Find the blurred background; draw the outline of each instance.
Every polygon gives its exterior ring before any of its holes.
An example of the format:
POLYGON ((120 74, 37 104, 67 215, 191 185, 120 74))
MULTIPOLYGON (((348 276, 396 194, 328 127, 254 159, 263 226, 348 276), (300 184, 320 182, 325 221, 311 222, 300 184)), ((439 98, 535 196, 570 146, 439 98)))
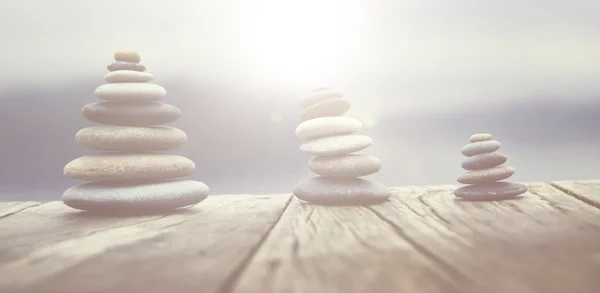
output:
POLYGON ((81 116, 80 108, 97 100, 93 93, 101 83, 116 50, 127 48, 140 50, 143 65, 168 92, 163 101, 183 109, 183 118, 172 124, 188 133, 189 143, 174 152, 193 159, 198 169, 191 178, 206 182, 215 194, 290 193, 295 182, 311 175, 306 164, 310 157, 299 152, 294 130, 300 121, 298 99, 319 86, 342 90, 354 107, 346 114, 364 121, 362 133, 373 137, 374 145, 361 152, 377 156, 383 161, 382 171, 367 178, 389 185, 452 184, 462 174, 460 149, 474 132, 491 132, 502 144, 500 152, 508 156, 507 164, 516 168, 513 181, 600 179, 600 0, 515 0, 493 1, 461 0, 383 0, 345 1, 223 0, 135 1, 19 0, 0 3, 0 200, 58 200, 68 186, 80 183, 63 176, 63 166, 80 155, 94 153, 75 144, 74 135, 81 128, 92 125, 81 116))

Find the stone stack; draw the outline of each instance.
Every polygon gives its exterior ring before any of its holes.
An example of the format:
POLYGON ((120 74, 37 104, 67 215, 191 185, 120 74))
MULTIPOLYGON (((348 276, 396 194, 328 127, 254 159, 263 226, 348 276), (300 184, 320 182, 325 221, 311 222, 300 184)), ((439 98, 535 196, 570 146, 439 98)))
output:
POLYGON ((502 165, 507 161, 507 157, 497 152, 501 145, 499 141, 493 140, 491 134, 483 133, 471 135, 469 143, 462 148, 461 153, 468 158, 463 161, 462 168, 468 171, 456 180, 460 183, 469 185, 458 188, 453 192, 456 196, 466 200, 500 200, 512 198, 524 193, 527 191, 527 186, 519 183, 501 182, 499 181, 507 179, 513 175, 516 169, 502 165))
POLYGON ((173 106, 159 102, 166 94, 166 90, 159 85, 151 82, 154 78, 152 74, 145 71, 145 66, 140 63, 140 56, 138 52, 124 49, 114 54, 115 61, 107 66, 108 72, 104 78, 106 83, 95 89, 95 95, 104 101, 87 104, 81 110, 84 117, 88 120, 102 125, 89 127, 79 130, 75 136, 76 142, 83 147, 104 152, 74 159, 64 167, 64 174, 69 177, 90 182, 66 189, 62 198, 64 203, 72 208, 98 212, 123 212, 127 213, 150 212, 160 212, 195 204, 208 197, 209 187, 199 181, 175 179, 193 174, 195 167, 194 162, 181 156, 156 152, 175 149, 187 142, 187 135, 180 129, 163 125, 177 121, 181 115, 181 110, 173 106))
POLYGON ((309 178, 298 183, 294 189, 294 195, 298 198, 307 202, 318 204, 346 205, 351 204, 361 205, 385 201, 390 195, 390 190, 384 185, 360 177, 378 172, 381 167, 381 161, 376 157, 355 153, 372 146, 372 140, 369 136, 354 134, 362 129, 362 123, 357 119, 343 116, 350 108, 350 104, 339 91, 321 88, 300 99, 300 106, 303 110, 301 117, 303 121, 296 129, 296 136, 305 142, 300 146, 300 151, 306 154, 314 156, 308 163, 310 170, 320 176, 309 178))

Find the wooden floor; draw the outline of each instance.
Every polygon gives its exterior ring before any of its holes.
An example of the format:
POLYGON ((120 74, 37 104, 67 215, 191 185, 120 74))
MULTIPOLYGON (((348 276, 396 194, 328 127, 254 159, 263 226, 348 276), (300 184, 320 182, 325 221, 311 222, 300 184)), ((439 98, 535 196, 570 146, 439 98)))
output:
POLYGON ((71 209, 59 202, 16 202, 0 203, 0 292, 73 293, 102 292, 121 293, 235 292, 240 293, 354 293, 427 293, 432 292, 515 293, 536 292, 577 293, 600 293, 600 180, 528 183, 529 191, 522 199, 499 202, 464 202, 456 200, 451 191, 458 186, 394 187, 391 202, 369 207, 327 207, 304 204, 287 194, 260 196, 213 196, 196 206, 171 215, 128 218, 91 216, 71 209))

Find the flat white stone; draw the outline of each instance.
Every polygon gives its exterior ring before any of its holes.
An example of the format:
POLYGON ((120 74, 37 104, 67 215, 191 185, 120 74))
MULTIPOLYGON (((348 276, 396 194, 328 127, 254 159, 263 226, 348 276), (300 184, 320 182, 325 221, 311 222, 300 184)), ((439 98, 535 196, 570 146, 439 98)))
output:
POLYGON ((384 185, 376 182, 360 178, 334 178, 318 176, 300 181, 294 188, 293 193, 299 199, 313 204, 332 205, 366 205, 380 203, 388 200, 391 194, 390 189, 384 185))
POLYGON ((124 49, 122 50, 116 51, 114 54, 114 60, 117 61, 129 62, 134 63, 138 63, 141 61, 141 57, 138 51, 128 49, 124 49))
POLYGON ((105 82, 110 83, 134 82, 148 82, 153 80, 154 78, 153 74, 147 72, 143 72, 131 70, 118 70, 116 71, 108 72, 104 77, 105 82))
POLYGON ((194 162, 182 156, 171 154, 145 153, 107 153, 103 154, 90 155, 77 158, 68 163, 64 168, 64 175, 70 178, 89 181, 119 181, 142 180, 155 180, 176 178, 191 175, 195 169, 194 162))
POLYGON ((313 92, 307 95, 302 97, 299 102, 301 108, 305 109, 313 105, 328 99, 341 98, 343 97, 343 92, 329 89, 325 90, 321 90, 313 92))
POLYGON ((210 190, 208 186, 202 182, 190 180, 164 180, 166 181, 146 182, 93 182, 71 187, 63 193, 62 199, 65 204, 76 209, 109 214, 138 214, 164 212, 178 208, 196 204, 207 198, 210 190))
POLYGON ((381 168, 381 162, 377 157, 359 154, 347 154, 349 155, 313 157, 308 164, 309 169, 319 175, 326 177, 345 178, 366 176, 378 172, 381 168))
POLYGON ((146 68, 143 64, 130 62, 120 61, 116 61, 107 65, 107 70, 112 71, 124 70, 145 71, 146 68))
POLYGON ((302 152, 309 155, 320 156, 335 156, 353 153, 367 148, 372 145, 373 141, 370 137, 363 135, 341 135, 339 136, 325 137, 307 142, 301 145, 299 149, 302 152))
POLYGON ((165 124, 173 122, 179 119, 182 113, 180 109, 171 105, 157 102, 139 103, 102 101, 88 104, 82 107, 81 111, 83 115, 87 120, 98 123, 105 124, 125 126, 145 126, 165 124))
POLYGON ((466 145, 461 149, 461 153, 465 156, 471 157, 472 156, 486 153, 490 153, 495 152, 500 149, 501 145, 499 141, 493 140, 487 140, 483 141, 473 142, 466 145))
POLYGON ((306 109, 301 113, 301 119, 305 121, 308 120, 321 117, 340 116, 345 114, 351 107, 350 102, 345 99, 329 99, 324 101, 317 103, 306 109))
POLYGON ((80 130, 76 133, 75 138, 77 143, 82 146, 90 149, 110 151, 126 151, 135 152, 158 151, 169 150, 181 147, 187 142, 187 135, 181 130, 177 128, 164 126, 146 127, 112 126, 92 126, 80 130))
POLYGON ((359 131, 362 127, 362 123, 358 120, 354 118, 342 116, 335 117, 321 117, 308 120, 303 122, 297 127, 295 132, 297 137, 303 140, 307 141, 323 137, 340 135, 351 134, 359 131))
POLYGON ((476 134, 473 134, 470 138, 470 142, 475 142, 492 140, 492 135, 488 133, 480 133, 476 134))
POLYGON ((162 86, 151 83, 108 83, 100 86, 95 90, 95 94, 98 98, 109 101, 122 102, 150 102, 157 101, 166 96, 166 91, 162 86))

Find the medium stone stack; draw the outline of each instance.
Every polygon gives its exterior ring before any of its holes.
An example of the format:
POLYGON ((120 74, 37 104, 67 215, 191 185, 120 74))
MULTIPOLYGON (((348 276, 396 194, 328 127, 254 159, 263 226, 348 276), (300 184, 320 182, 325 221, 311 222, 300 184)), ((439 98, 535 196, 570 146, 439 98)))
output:
POLYGON ((507 160, 507 157, 497 152, 501 145, 499 141, 493 140, 491 134, 481 133, 470 136, 470 143, 464 146, 460 152, 468 158, 463 161, 462 168, 470 172, 461 176, 456 180, 460 183, 469 185, 458 188, 454 192, 455 195, 466 200, 499 200, 512 198, 524 193, 527 191, 527 187, 521 183, 499 182, 512 176, 516 170, 512 167, 502 166, 507 160))
POLYGON ((369 136, 354 134, 362 129, 362 123, 354 118, 342 116, 352 107, 349 102, 343 98, 343 93, 328 89, 319 89, 300 99, 300 105, 303 110, 301 117, 303 121, 296 129, 296 136, 305 142, 299 147, 301 152, 315 156, 308 163, 309 168, 319 176, 306 179, 298 183, 294 189, 294 195, 302 200, 317 204, 336 204, 343 205, 354 204, 358 205, 375 203, 385 201, 390 195, 390 190, 384 185, 360 177, 378 172, 381 167, 381 161, 376 157, 355 153, 372 146, 372 140, 369 136))
POLYGON ((64 203, 72 208, 100 212, 122 212, 129 213, 165 211, 198 203, 208 196, 209 188, 204 183, 191 180, 173 180, 192 174, 195 169, 194 162, 182 156, 156 153, 181 147, 187 140, 187 135, 182 130, 164 125, 178 120, 182 113, 177 107, 159 102, 166 94, 166 90, 158 84, 150 83, 154 78, 151 73, 146 72, 138 52, 130 50, 121 50, 114 54, 115 61, 107 66, 108 72, 104 78, 106 83, 95 89, 95 95, 104 101, 87 104, 82 109, 82 114, 86 119, 103 125, 84 128, 77 132, 75 136, 76 142, 83 147, 105 152, 76 158, 64 167, 64 174, 69 177, 90 182, 66 189, 62 198, 64 203))

